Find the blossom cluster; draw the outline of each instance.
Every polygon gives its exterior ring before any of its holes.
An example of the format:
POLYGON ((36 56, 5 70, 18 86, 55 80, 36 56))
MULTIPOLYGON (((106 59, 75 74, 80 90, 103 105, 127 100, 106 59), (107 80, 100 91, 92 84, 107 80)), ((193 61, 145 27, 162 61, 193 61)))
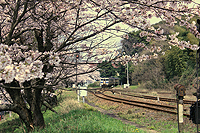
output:
POLYGON ((148 42, 150 42, 153 37, 155 40, 161 40, 159 41, 163 40, 166 40, 167 38, 167 36, 162 34, 164 33, 164 32, 163 28, 162 30, 160 26, 158 29, 155 29, 153 26, 149 29, 153 32, 141 31, 139 35, 141 37, 147 37, 146 40, 148 42))
POLYGON ((186 26, 186 28, 190 30, 191 33, 195 35, 199 40, 200 38, 200 34, 197 28, 196 23, 195 21, 192 21, 192 23, 187 22, 190 21, 188 20, 192 18, 189 18, 191 17, 187 18, 187 20, 180 20, 179 25, 182 26, 186 26))
POLYGON ((177 31, 175 34, 169 35, 169 36, 171 40, 169 42, 170 45, 179 47, 179 48, 183 50, 183 49, 188 48, 192 50, 198 50, 199 48, 200 47, 196 44, 191 45, 189 41, 188 42, 184 41, 179 41, 177 37, 179 34, 177 31))
POLYGON ((59 57, 59 54, 57 53, 53 53, 52 51, 50 52, 44 52, 44 55, 49 55, 48 62, 51 66, 52 65, 59 66, 60 61, 61 61, 59 57))
MULTIPOLYGON (((136 54, 131 55, 133 56, 125 55, 121 57, 116 60, 117 62, 121 62, 122 66, 123 65, 127 64, 127 62, 131 62, 135 65, 139 64, 137 63, 140 62, 150 59, 154 59, 158 58, 158 53, 153 53, 153 55, 150 55, 144 54, 140 56, 138 53, 134 53, 136 54)), ((154 45, 154 47, 151 47, 150 52, 152 52, 151 50, 153 49, 158 51, 156 52, 160 52, 162 50, 159 46, 157 49, 154 45)), ((164 54, 163 51, 162 54, 164 54)))
MULTIPOLYGON (((22 47, 15 44, 11 46, 3 45, 5 44, 0 44, 0 80, 4 80, 6 84, 7 83, 11 83, 14 80, 18 81, 19 83, 23 83, 23 82, 38 78, 40 78, 40 79, 44 77, 44 74, 42 70, 44 65, 44 64, 40 59, 39 61, 39 56, 43 54, 35 50, 35 52, 31 50, 25 52, 21 52, 26 50, 23 49, 22 51, 23 45, 22 47), (16 51, 20 52, 14 56, 15 51, 16 51)), ((49 62, 51 64, 53 64, 58 65, 60 61, 59 57, 50 55, 49 62)))

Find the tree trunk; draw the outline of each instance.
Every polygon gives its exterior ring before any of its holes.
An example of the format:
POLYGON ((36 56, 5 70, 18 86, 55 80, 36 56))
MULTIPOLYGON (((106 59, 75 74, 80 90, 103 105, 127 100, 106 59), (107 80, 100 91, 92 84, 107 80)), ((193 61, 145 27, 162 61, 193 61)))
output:
MULTIPOLYGON (((30 107, 30 109, 32 113, 33 124, 34 126, 39 128, 41 129, 45 127, 45 124, 42 112, 41 111, 42 102, 42 98, 41 94, 42 88, 31 88, 33 89, 28 89, 24 90, 24 96, 26 99, 26 100, 30 107)), ((40 85, 43 85, 44 83, 44 81, 42 80, 38 80, 38 84, 40 85)), ((31 84, 30 82, 26 82, 22 85, 26 86, 30 86, 31 84)))
POLYGON ((33 88, 32 95, 33 97, 31 106, 31 110, 33 114, 33 120, 34 126, 39 127, 41 129, 45 127, 45 124, 42 112, 41 111, 41 104, 42 106, 41 97, 41 93, 42 89, 36 89, 38 88, 34 89, 33 88))
POLYGON ((16 105, 16 109, 15 107, 13 111, 19 115, 20 119, 22 119, 22 120, 25 124, 27 128, 28 131, 31 131, 33 128, 33 122, 31 112, 27 107, 25 102, 23 98, 22 99, 21 90, 10 89, 6 89, 6 90, 9 94, 12 100, 13 100, 13 104, 16 105))
MULTIPOLYGON (((42 89, 40 88, 28 89, 23 92, 25 93, 23 96, 20 89, 13 89, 7 88, 6 90, 9 94, 13 102, 12 104, 17 106, 12 110, 12 111, 18 114, 21 120, 25 123, 26 127, 29 132, 33 130, 35 126, 41 129, 45 127, 45 124, 42 112, 41 111, 41 104, 42 106, 41 97, 41 93, 42 89), (30 107, 30 108, 27 107, 28 103, 30 107)), ((13 87, 13 86, 17 87, 20 85, 16 82, 14 82, 9 85, 13 87)))
POLYGON ((29 132, 33 130, 34 129, 33 124, 33 122, 31 112, 29 109, 25 108, 21 108, 17 107, 17 110, 16 108, 15 113, 17 113, 22 121, 24 122, 26 127, 28 131, 29 132))

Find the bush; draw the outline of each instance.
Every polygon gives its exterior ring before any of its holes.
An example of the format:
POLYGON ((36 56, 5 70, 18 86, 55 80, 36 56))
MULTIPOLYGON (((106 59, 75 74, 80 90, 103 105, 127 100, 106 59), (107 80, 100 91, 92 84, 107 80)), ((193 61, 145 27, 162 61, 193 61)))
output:
POLYGON ((97 81, 93 83, 88 85, 88 87, 100 87, 100 81, 97 81))
POLYGON ((149 90, 155 89, 156 88, 155 84, 151 81, 147 81, 143 83, 144 88, 148 89, 149 90))

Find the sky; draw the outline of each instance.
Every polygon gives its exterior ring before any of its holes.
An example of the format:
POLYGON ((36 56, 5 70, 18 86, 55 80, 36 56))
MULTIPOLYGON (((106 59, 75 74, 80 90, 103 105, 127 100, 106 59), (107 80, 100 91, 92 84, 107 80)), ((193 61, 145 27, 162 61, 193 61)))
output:
MULTIPOLYGON (((119 24, 115 25, 114 27, 118 25, 120 25, 121 28, 126 30, 126 32, 131 32, 137 29, 134 29, 127 25, 122 23, 119 24)), ((109 43, 115 43, 121 45, 121 42, 122 38, 120 37, 113 37, 110 41, 109 39, 109 43)), ((160 18, 152 17, 152 19, 149 19, 151 24, 154 24, 159 22, 160 21, 162 20, 160 18)), ((117 32, 119 33, 115 33, 119 36, 121 36, 125 34, 122 32, 117 32)))

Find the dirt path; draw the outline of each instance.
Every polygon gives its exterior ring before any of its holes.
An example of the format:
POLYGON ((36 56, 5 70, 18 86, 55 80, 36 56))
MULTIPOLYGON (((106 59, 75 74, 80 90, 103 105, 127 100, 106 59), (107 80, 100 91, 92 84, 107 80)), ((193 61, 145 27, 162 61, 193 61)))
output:
POLYGON ((119 116, 116 115, 118 114, 115 114, 109 111, 103 109, 97 106, 93 103, 89 103, 86 98, 85 103, 86 103, 91 106, 92 106, 99 111, 105 115, 107 115, 118 120, 122 121, 123 123, 132 125, 145 131, 148 133, 158 133, 158 132, 154 130, 150 130, 148 129, 144 126, 139 125, 135 123, 119 117, 119 116))

